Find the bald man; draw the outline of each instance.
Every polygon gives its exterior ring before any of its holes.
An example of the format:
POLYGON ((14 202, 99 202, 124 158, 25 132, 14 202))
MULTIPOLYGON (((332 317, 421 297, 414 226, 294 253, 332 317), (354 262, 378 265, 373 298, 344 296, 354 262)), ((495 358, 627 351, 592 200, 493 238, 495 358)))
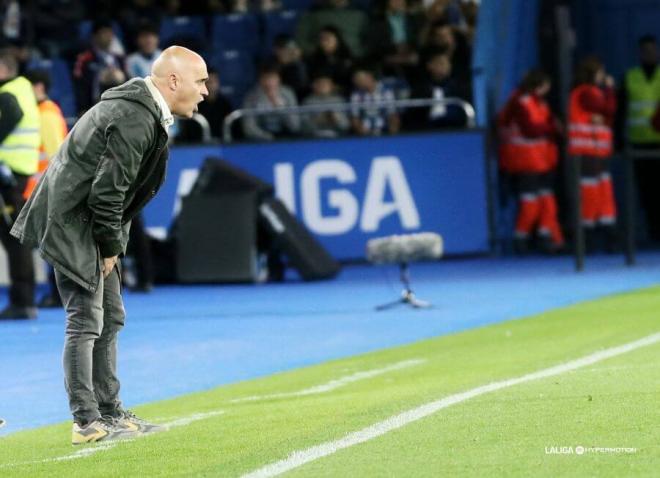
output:
POLYGON ((173 115, 190 118, 208 93, 205 83, 208 77, 206 66, 202 58, 190 50, 175 46, 165 50, 154 63, 150 77, 133 79, 104 93, 100 101, 80 118, 65 140, 16 221, 11 233, 22 242, 38 248, 41 254, 55 269, 56 281, 67 315, 63 360, 66 389, 73 418, 72 443, 77 444, 128 437, 158 431, 163 428, 148 423, 122 407, 119 397, 120 384, 116 374, 117 350, 117 334, 124 324, 125 313, 120 292, 120 273, 117 257, 125 252, 131 221, 155 194, 164 181, 167 159, 168 127, 173 123, 173 115))

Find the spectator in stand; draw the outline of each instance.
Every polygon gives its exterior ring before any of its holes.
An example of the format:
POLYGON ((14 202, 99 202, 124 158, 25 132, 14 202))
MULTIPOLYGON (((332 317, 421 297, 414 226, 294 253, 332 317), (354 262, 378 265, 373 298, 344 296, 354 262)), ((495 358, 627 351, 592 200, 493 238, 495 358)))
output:
POLYGON ((461 3, 461 11, 463 15, 464 21, 460 26, 460 30, 464 35, 469 45, 473 45, 475 36, 478 18, 479 4, 479 0, 468 0, 461 3))
POLYGON ((421 2, 427 21, 432 23, 438 20, 441 20, 449 23, 454 26, 460 27, 465 21, 461 7, 460 0, 424 0, 421 2))
POLYGON ((317 42, 319 33, 325 26, 334 26, 341 34, 353 57, 360 58, 366 53, 364 49, 368 23, 368 18, 364 12, 350 7, 348 0, 323 0, 322 6, 317 10, 312 10, 303 14, 298 23, 296 39, 306 55, 311 54, 317 42))
POLYGON ((514 246, 517 253, 527 253, 530 241, 535 231, 540 240, 542 249, 547 252, 556 252, 564 246, 564 238, 559 224, 557 206, 554 190, 554 175, 558 161, 558 150, 556 141, 561 129, 560 123, 553 115, 545 99, 551 87, 550 79, 546 74, 538 70, 533 70, 527 73, 498 116, 497 123, 500 140, 499 151, 501 169, 512 176, 519 203, 518 214, 515 227, 514 246))
MULTIPOLYGON (((244 101, 243 108, 266 110, 274 110, 278 108, 298 106, 295 94, 290 88, 282 85, 278 69, 273 65, 264 65, 260 70, 257 85, 252 91, 248 93, 244 101)), ((300 117, 296 114, 271 114, 258 116, 245 116, 242 122, 244 134, 248 139, 262 141, 270 141, 276 138, 296 136, 300 133, 300 117)))
POLYGON ((150 75, 151 69, 154 61, 161 53, 159 46, 159 32, 153 25, 145 24, 140 27, 136 37, 136 42, 138 50, 127 57, 126 62, 126 71, 128 79, 138 77, 143 78, 150 75))
POLYGON ((394 92, 377 80, 374 69, 363 65, 355 70, 353 76, 353 83, 354 87, 350 100, 353 107, 351 113, 351 122, 354 133, 360 136, 378 136, 384 134, 397 134, 400 129, 400 118, 395 107, 378 105, 379 102, 395 100, 394 92))
POLYGON ((206 118, 210 125, 212 136, 218 140, 222 139, 222 135, 224 119, 234 110, 229 99, 222 94, 220 90, 221 83, 219 73, 213 69, 208 70, 209 78, 206 83, 208 94, 204 102, 199 104, 199 113, 206 118))
POLYGON ((165 15, 172 16, 176 16, 183 15, 182 8, 182 4, 181 0, 162 0, 161 4, 164 11, 165 15))
POLYGON ((125 74, 123 70, 114 66, 110 66, 103 69, 99 74, 99 96, 94 99, 95 103, 100 100, 100 95, 104 92, 109 89, 120 85, 124 83, 127 79, 125 74))
POLYGON ((436 21, 428 27, 426 32, 423 36, 422 55, 422 61, 425 62, 428 57, 439 50, 445 50, 449 55, 453 69, 454 75, 459 82, 470 83, 471 79, 471 58, 472 54, 471 49, 465 37, 461 34, 455 31, 453 27, 448 23, 443 21, 436 21))
POLYGON ((316 46, 313 52, 307 57, 306 61, 307 69, 312 75, 316 72, 332 72, 332 78, 342 93, 347 93, 351 87, 351 75, 353 64, 353 58, 338 29, 333 26, 325 26, 320 30, 316 46))
POLYGON ((81 114, 91 107, 100 96, 101 92, 100 74, 108 68, 123 70, 123 59, 109 51, 115 36, 109 21, 101 20, 94 22, 92 29, 92 42, 90 48, 79 54, 76 60, 73 72, 74 86, 78 108, 81 114))
POLYGON ((126 46, 130 51, 134 51, 139 48, 137 41, 141 28, 146 25, 153 25, 157 30, 160 24, 162 13, 158 7, 155 0, 129 0, 125 6, 120 9, 119 14, 119 19, 125 39, 129 40, 126 46))
MULTIPOLYGON (((411 97, 416 98, 431 98, 441 100, 448 98, 459 98, 469 102, 469 92, 451 75, 452 67, 448 52, 438 51, 427 58, 425 66, 426 70, 422 80, 413 86, 411 97)), ((429 108, 412 108, 408 110, 404 124, 408 129, 423 129, 452 128, 466 127, 467 118, 463 109, 455 105, 447 105, 439 103, 429 108)))
POLYGON ((385 76, 394 76, 399 78, 410 79, 419 62, 419 56, 417 52, 419 32, 422 23, 420 16, 408 13, 407 8, 407 0, 383 0, 385 4, 381 11, 371 20, 368 37, 369 53, 372 60, 382 62, 385 76))
MULTIPOLYGON (((351 124, 346 113, 342 110, 330 109, 329 110, 316 113, 308 113, 303 116, 303 131, 308 135, 325 138, 334 138, 346 134, 349 129, 351 124)), ((336 92, 336 87, 332 78, 332 74, 329 72, 319 72, 314 78, 312 85, 312 93, 304 100, 303 105, 324 105, 344 103, 345 99, 336 92)))
POLYGON ((599 241, 596 235, 603 234, 606 241, 606 246, 610 251, 617 246, 616 229, 617 212, 611 175, 609 171, 609 163, 613 148, 613 139, 612 126, 616 112, 617 104, 613 78, 605 72, 603 64, 596 57, 589 57, 582 61, 577 70, 574 86, 570 96, 568 136, 568 152, 571 157, 582 156, 581 186, 582 222, 586 230, 588 248, 592 249, 599 241))
POLYGON ((281 34, 276 37, 274 41, 274 59, 280 73, 282 84, 292 89, 296 94, 298 98, 303 98, 309 91, 309 82, 307 69, 305 64, 302 60, 301 50, 290 36, 285 34, 281 34))

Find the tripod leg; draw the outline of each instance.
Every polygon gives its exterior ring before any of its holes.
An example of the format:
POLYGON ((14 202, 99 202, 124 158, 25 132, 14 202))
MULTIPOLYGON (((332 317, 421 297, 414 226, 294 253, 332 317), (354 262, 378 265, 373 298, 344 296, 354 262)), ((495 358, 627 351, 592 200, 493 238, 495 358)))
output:
POLYGON ((405 299, 400 299, 398 300, 379 305, 374 308, 378 311, 380 311, 387 310, 393 308, 406 302, 405 299))

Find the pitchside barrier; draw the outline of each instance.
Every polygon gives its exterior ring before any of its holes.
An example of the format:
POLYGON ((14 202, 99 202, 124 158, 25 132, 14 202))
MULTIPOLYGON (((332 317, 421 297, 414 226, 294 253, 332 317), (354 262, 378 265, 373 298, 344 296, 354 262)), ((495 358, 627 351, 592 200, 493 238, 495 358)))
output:
MULTIPOLYGON (((660 150, 637 149, 627 146, 624 150, 622 155, 614 158, 621 160, 621 173, 623 198, 621 202, 622 206, 621 223, 623 238, 622 242, 625 264, 632 267, 636 261, 636 236, 637 226, 636 221, 637 209, 637 192, 634 167, 635 161, 660 160, 660 150)), ((582 157, 572 157, 570 163, 569 171, 571 186, 572 222, 575 233, 574 261, 576 271, 584 271, 586 250, 585 239, 585 233, 581 218, 580 175, 582 157)))
MULTIPOLYGON (((467 129, 379 137, 327 139, 310 139, 265 143, 231 143, 231 123, 248 115, 273 114, 271 110, 236 110, 225 121, 225 145, 172 146, 166 180, 161 190, 145 210, 146 226, 154 236, 164 238, 181 206, 181 200, 191 189, 204 158, 221 157, 274 186, 276 194, 337 260, 365 260, 365 245, 369 239, 389 235, 425 231, 439 233, 445 240, 445 255, 484 254, 492 250, 493 226, 485 131, 474 127, 474 111, 471 105, 458 98, 387 101, 363 106, 371 109, 375 106, 403 108, 453 105, 464 110, 468 125, 467 129)), ((319 112, 319 106, 302 106, 291 110, 282 108, 274 111, 280 114, 319 112)), ((355 106, 346 104, 322 105, 321 110, 352 110, 355 106)), ((0 283, 6 283, 2 276, 6 269, 6 261, 0 253, 0 283)), ((39 282, 43 281, 43 262, 39 260, 39 282)), ((209 125, 200 124, 206 138, 209 125)))
POLYGON ((202 161, 209 156, 219 156, 274 186, 275 193, 337 260, 364 260, 365 244, 369 239, 385 235, 426 231, 437 232, 445 238, 445 252, 450 255, 482 253, 490 251, 492 222, 484 130, 474 129, 474 110, 470 104, 458 98, 386 100, 362 105, 347 103, 301 106, 271 110, 243 109, 234 111, 224 120, 224 146, 173 147, 166 185, 145 212, 147 226, 163 236, 180 207, 180 198, 190 190, 202 161), (400 110, 420 107, 442 108, 455 107, 463 109, 468 129, 442 133, 406 134, 382 137, 326 139, 304 139, 282 142, 232 144, 232 124, 245 117, 275 114, 306 114, 324 111, 348 111, 379 108, 400 110))
POLYGON ((179 211, 182 197, 190 191, 203 161, 210 156, 221 157, 257 177, 274 185, 276 194, 337 260, 364 260, 366 240, 385 235, 426 231, 439 233, 444 237, 447 255, 484 253, 490 250, 491 229, 489 192, 484 130, 468 129, 443 133, 407 134, 383 137, 301 140, 281 142, 182 147, 172 147, 166 182, 159 193, 145 210, 146 226, 157 236, 165 236, 173 218, 179 211))

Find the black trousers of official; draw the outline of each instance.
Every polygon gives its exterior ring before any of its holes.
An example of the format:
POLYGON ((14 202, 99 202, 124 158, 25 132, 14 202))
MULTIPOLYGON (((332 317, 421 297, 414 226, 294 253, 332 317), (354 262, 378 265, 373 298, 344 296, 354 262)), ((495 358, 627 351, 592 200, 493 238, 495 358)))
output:
POLYGON ((154 271, 151 247, 151 241, 146 232, 142 215, 141 213, 133 218, 129 235, 128 252, 134 258, 138 287, 154 283, 154 271))
MULTIPOLYGON (((641 205, 644 210, 648 227, 648 233, 651 240, 655 242, 660 242, 660 188, 657 186, 660 181, 660 158, 656 159, 646 159, 636 160, 634 164, 641 205)), ((658 143, 653 145, 633 145, 638 149, 653 149, 660 148, 658 143)))
MULTIPOLYGON (((11 225, 2 213, 0 217, 0 239, 8 257, 10 285, 9 292, 9 299, 10 305, 21 307, 34 307, 35 278, 32 249, 21 244, 17 239, 10 235, 11 225)), ((29 176, 14 174, 16 181, 16 186, 2 190, 1 193, 4 200, 6 210, 13 223, 25 203, 23 195, 29 176)))

